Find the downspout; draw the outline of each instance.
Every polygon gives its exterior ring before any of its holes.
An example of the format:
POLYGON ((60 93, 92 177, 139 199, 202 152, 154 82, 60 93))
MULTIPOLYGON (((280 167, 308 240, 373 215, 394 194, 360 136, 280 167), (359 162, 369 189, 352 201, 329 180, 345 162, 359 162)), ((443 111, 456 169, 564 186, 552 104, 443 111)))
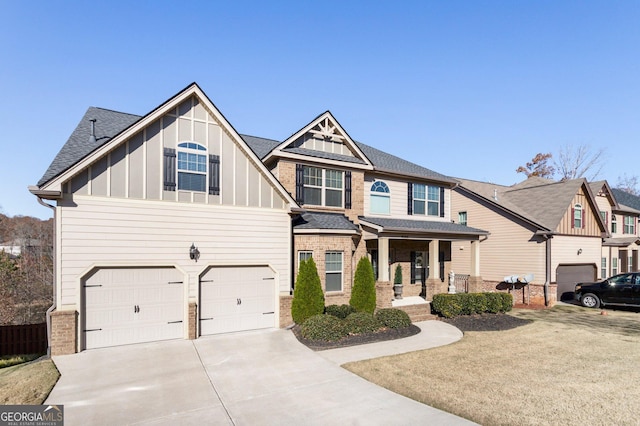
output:
POLYGON ((47 338, 47 356, 51 357, 51 313, 57 308, 56 281, 56 244, 56 207, 46 203, 39 196, 37 198, 38 203, 45 207, 51 208, 53 212, 53 236, 52 240, 53 246, 53 280, 52 284, 53 300, 52 305, 47 309, 46 314, 47 338))
POLYGON ((549 287, 551 279, 551 236, 547 236, 546 241, 546 264, 545 268, 546 268, 545 274, 544 295, 545 306, 549 307, 549 287))

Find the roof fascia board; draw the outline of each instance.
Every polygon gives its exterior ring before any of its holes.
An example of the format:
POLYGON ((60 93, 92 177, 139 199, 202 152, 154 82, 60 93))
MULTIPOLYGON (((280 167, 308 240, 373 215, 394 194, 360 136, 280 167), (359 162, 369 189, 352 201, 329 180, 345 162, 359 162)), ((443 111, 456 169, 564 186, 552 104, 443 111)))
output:
POLYGON ((294 234, 327 234, 350 235, 357 235, 360 233, 356 230, 346 230, 324 229, 294 229, 294 234))
MULTIPOLYGON (((373 167, 369 165, 364 165, 360 164, 322 158, 317 157, 313 157, 300 154, 290 153, 281 151, 278 153, 278 157, 292 160, 296 160, 307 163, 317 163, 329 165, 338 166, 343 168, 347 168, 365 170, 373 170, 373 167)), ((265 158, 265 162, 267 161, 265 158)))
POLYGON ((345 137, 346 141, 351 149, 355 151, 362 160, 371 168, 374 168, 371 162, 367 157, 360 149, 350 136, 338 121, 331 113, 330 111, 326 111, 296 132, 275 148, 265 157, 264 162, 270 160, 272 156, 282 156, 283 152, 281 151, 291 143, 309 131, 323 120, 327 118, 331 119, 345 137))

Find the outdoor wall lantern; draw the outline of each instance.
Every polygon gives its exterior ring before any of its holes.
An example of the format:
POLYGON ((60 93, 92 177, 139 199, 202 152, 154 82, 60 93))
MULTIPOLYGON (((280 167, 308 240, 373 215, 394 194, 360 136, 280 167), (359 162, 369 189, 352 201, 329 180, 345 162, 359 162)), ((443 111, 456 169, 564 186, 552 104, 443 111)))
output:
POLYGON ((197 262, 200 256, 200 253, 198 249, 193 242, 189 250, 189 255, 190 259, 195 261, 197 262))
POLYGON ((580 247, 577 252, 577 256, 578 255, 582 254, 582 250, 583 251, 580 247))

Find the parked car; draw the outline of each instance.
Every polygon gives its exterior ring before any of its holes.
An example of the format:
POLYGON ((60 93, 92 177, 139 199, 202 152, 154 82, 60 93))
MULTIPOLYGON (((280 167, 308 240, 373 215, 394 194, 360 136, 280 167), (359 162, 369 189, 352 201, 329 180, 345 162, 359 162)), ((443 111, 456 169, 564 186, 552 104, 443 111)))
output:
POLYGON ((607 305, 640 306, 640 272, 635 272, 631 273, 626 273, 613 276, 603 281, 594 283, 578 283, 575 287, 575 299, 579 301, 584 307, 596 308, 607 305))

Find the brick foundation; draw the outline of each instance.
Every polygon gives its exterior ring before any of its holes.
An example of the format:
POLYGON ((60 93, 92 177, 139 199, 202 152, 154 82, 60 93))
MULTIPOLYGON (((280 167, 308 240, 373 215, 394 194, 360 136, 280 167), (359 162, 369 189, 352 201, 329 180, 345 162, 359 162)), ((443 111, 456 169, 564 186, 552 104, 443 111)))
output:
POLYGON ((51 313, 51 355, 64 355, 76 353, 78 350, 77 333, 78 329, 78 315, 77 311, 60 311, 56 310, 51 313))
POLYGON ((197 304, 194 302, 190 302, 188 309, 189 309, 188 316, 188 339, 192 340, 196 339, 198 335, 197 330, 197 304))
POLYGON ((394 307, 407 313, 411 319, 413 323, 421 321, 433 320, 437 319, 437 316, 431 313, 431 304, 430 303, 426 304, 410 305, 404 306, 400 306, 394 307))
MULTIPOLYGON (((516 288, 512 289, 511 284, 503 282, 489 281, 484 281, 472 284, 470 279, 469 287, 471 292, 504 292, 512 294, 514 299, 514 304, 528 304, 532 306, 545 306, 544 288, 544 284, 530 284, 526 287, 516 283, 516 288)), ((554 306, 557 302, 557 284, 549 284, 548 305, 550 307, 554 306)))

